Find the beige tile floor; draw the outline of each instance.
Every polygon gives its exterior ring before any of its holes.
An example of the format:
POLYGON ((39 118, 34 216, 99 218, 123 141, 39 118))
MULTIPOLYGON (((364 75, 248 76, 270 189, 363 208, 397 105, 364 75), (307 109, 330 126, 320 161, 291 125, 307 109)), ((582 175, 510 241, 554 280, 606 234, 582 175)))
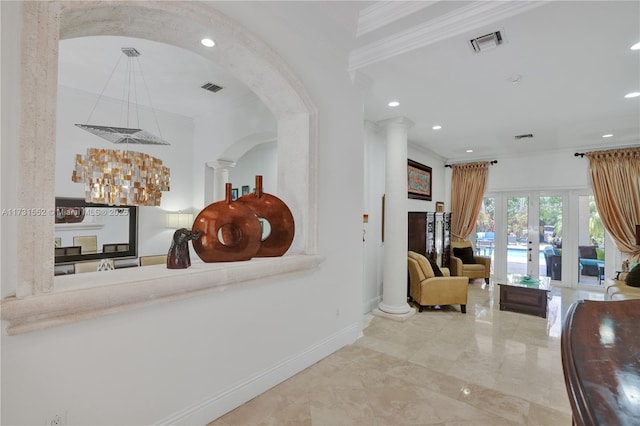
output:
POLYGON ((460 314, 458 306, 425 310, 403 323, 367 315, 363 338, 324 359, 270 390, 214 421, 209 425, 404 425, 571 425, 571 412, 563 378, 560 350, 561 321, 571 303, 578 299, 602 300, 602 294, 554 288, 548 319, 499 310, 499 287, 476 281, 470 284, 467 314, 460 314))

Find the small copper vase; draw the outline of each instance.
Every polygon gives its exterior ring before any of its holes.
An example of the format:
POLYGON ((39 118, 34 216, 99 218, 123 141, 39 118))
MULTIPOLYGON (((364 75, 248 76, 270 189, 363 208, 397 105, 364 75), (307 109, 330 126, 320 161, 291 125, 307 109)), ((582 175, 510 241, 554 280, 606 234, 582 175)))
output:
POLYGON ((260 247, 255 257, 275 257, 284 255, 291 245, 294 237, 295 229, 294 219, 290 210, 286 204, 276 196, 263 192, 262 183, 262 176, 256 176, 255 181, 255 192, 240 197, 237 202, 251 207, 261 222, 263 228, 260 247))
POLYGON ((232 202, 231 191, 231 183, 226 183, 225 200, 213 203, 203 209, 195 219, 192 229, 193 234, 200 233, 199 239, 193 241, 194 248, 198 256, 205 262, 217 262, 249 260, 256 255, 261 245, 261 225, 254 211, 248 206, 242 203, 232 202))

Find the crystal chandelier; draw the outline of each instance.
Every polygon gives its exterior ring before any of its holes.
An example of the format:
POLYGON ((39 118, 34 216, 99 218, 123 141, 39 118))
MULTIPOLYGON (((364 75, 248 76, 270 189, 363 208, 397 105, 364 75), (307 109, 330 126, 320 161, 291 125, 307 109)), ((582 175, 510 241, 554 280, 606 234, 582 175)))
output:
MULTIPOLYGON (((120 150, 89 148, 86 155, 76 155, 75 167, 72 174, 72 182, 85 183, 85 198, 87 202, 115 205, 160 206, 162 191, 169 191, 170 171, 163 164, 162 160, 141 152, 120 150)), ((138 128, 76 124, 76 126, 113 143, 120 144, 136 144, 169 145, 165 140, 146 131, 138 128)), ((129 123, 129 115, 132 86, 136 98, 133 68, 133 59, 141 55, 135 48, 122 48, 123 54, 128 57, 127 94, 127 127, 129 123)), ((91 115, 102 97, 102 92, 91 113, 91 115)))

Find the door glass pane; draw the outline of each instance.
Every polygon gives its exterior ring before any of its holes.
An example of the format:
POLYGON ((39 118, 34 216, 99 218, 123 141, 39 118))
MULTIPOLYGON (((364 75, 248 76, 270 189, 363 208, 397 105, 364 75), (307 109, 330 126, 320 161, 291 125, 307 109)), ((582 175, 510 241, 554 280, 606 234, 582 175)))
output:
POLYGON ((562 244, 562 213, 563 205, 561 196, 541 196, 539 200, 539 233, 540 255, 540 276, 549 276, 552 280, 556 280, 560 281, 562 272, 561 266, 562 244))
POLYGON ((513 273, 527 275, 528 246, 528 217, 529 197, 509 197, 507 203, 507 273, 513 273))
POLYGON ((578 251, 578 262, 579 260, 578 273, 579 283, 583 285, 601 286, 604 278, 604 266, 605 252, 604 237, 605 233, 603 225, 596 207, 594 197, 590 194, 589 196, 579 196, 579 212, 578 251))
POLYGON ((476 255, 491 256, 491 270, 492 276, 495 262, 494 255, 495 231, 495 198, 491 197, 485 197, 481 206, 480 212, 476 224, 476 255))

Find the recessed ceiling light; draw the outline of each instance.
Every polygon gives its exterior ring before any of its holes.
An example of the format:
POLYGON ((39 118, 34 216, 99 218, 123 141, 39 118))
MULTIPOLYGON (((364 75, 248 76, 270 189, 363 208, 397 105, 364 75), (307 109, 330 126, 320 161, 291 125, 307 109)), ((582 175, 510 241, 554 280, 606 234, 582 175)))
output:
POLYGON ((633 50, 640 50, 640 42, 637 43, 630 47, 630 49, 633 50))
POLYGON ((613 134, 606 134, 602 135, 602 138, 609 138, 613 136, 613 134))
POLYGON ((464 152, 468 153, 472 153, 474 151, 472 149, 468 149, 464 152))
POLYGON ((400 105, 401 104, 397 101, 390 101, 388 104, 388 106, 392 107, 396 107, 400 105))
POLYGON ((640 92, 632 92, 625 95, 625 98, 634 98, 640 96, 640 92))
POLYGON ((431 128, 434 130, 438 130, 442 128, 443 127, 439 125, 435 125, 431 128))
POLYGON ((201 44, 206 47, 213 47, 215 46, 215 42, 211 39, 207 38, 205 38, 201 40, 201 44))

